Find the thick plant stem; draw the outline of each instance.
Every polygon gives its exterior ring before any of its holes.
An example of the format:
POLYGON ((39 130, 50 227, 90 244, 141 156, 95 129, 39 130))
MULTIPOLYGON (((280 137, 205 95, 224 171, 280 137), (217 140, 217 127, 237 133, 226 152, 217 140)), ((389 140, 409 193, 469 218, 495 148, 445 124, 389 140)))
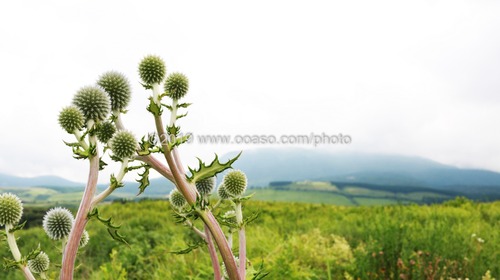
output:
MULTIPOLYGON (((17 244, 16 239, 13 233, 9 232, 13 227, 12 225, 6 224, 5 227, 8 245, 11 252, 15 261, 19 262, 21 260, 21 256, 22 256, 17 244)), ((27 280, 35 280, 35 278, 31 272, 26 265, 22 265, 20 264, 18 265, 24 276, 27 280)))
POLYGON ((206 238, 205 238, 209 252, 212 264, 214 271, 214 280, 220 280, 221 278, 221 274, 219 261, 215 246, 214 245, 210 231, 207 225, 205 223, 205 234, 206 238))
POLYGON ((149 165, 155 170, 170 181, 175 184, 175 181, 173 176, 172 173, 168 167, 163 164, 154 157, 152 155, 149 155, 145 156, 138 156, 134 159, 136 159, 145 163, 149 165))
POLYGON ((228 244, 224 234, 212 213, 208 211, 199 211, 199 215, 209 230, 218 246, 221 255, 227 271, 228 275, 231 280, 240 280, 245 279, 240 277, 233 254, 228 244))
POLYGON ((239 226, 240 227, 239 232, 239 271, 240 275, 244 280, 246 273, 246 241, 245 228, 243 223, 243 219, 242 206, 241 202, 236 203, 236 219, 239 226))
MULTIPOLYGON (((96 148, 96 153, 90 157, 90 167, 88 180, 74 224, 69 236, 67 244, 63 253, 62 264, 60 279, 63 280, 69 280, 73 279, 73 275, 76 257, 79 245, 83 232, 88 221, 88 214, 92 205, 92 200, 95 194, 97 184, 99 168, 99 156, 96 148)), ((91 143, 95 144, 96 142, 94 138, 91 143)))

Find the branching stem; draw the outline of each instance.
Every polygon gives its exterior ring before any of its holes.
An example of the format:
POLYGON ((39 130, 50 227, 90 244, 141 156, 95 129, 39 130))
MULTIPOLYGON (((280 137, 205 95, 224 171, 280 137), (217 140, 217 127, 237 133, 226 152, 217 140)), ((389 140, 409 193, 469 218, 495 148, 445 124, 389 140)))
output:
MULTIPOLYGON (((16 262, 20 262, 22 256, 17 244, 16 239, 14 234, 9 231, 14 227, 11 225, 6 223, 5 227, 5 231, 7 236, 7 240, 9 247, 14 259, 16 262)), ((18 265, 22 272, 24 276, 27 280, 35 280, 35 278, 31 272, 26 265, 20 264, 18 265)))

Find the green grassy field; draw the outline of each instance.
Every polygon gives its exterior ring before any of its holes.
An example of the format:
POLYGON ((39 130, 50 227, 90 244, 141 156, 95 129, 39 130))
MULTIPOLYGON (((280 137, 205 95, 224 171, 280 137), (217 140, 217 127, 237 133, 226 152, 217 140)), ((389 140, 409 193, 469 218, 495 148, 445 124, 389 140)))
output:
MULTIPOLYGON (((500 276, 500 203, 475 203, 460 198, 443 204, 429 205, 356 206, 335 206, 318 204, 250 201, 244 209, 245 215, 259 211, 259 218, 247 227, 248 256, 251 263, 258 265, 263 261, 265 270, 271 273, 268 279, 456 279, 460 278, 479 279, 489 270, 495 278, 500 276)), ((168 252, 183 249, 197 240, 195 235, 186 227, 175 224, 168 201, 145 201, 140 202, 106 204, 100 207, 103 217, 113 217, 115 222, 122 225, 121 233, 126 236, 130 246, 123 246, 111 239, 103 225, 93 220, 88 225, 91 241, 78 257, 79 268, 75 279, 117 280, 124 279, 212 279, 209 255, 204 247, 186 255, 176 255, 168 252)), ((52 277, 57 277, 56 266, 60 262, 59 243, 49 240, 40 227, 34 227, 18 232, 21 251, 25 253, 40 244, 52 259, 52 277)), ((21 274, 15 270, 0 273, 2 279, 22 279, 21 274)), ((1 250, 0 257, 8 257, 9 251, 1 250)))

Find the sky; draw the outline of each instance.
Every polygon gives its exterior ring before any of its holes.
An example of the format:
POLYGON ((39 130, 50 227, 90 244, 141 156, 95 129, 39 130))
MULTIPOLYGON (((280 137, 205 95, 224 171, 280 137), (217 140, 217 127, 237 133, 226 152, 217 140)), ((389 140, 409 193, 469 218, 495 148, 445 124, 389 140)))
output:
MULTIPOLYGON (((125 126, 139 137, 154 130, 153 118, 145 109, 149 94, 139 83, 137 65, 143 57, 150 54, 161 56, 167 64, 167 73, 182 72, 190 79, 190 90, 184 101, 192 103, 188 117, 178 121, 183 130, 198 135, 290 135, 305 134, 350 135, 352 143, 344 145, 270 145, 274 147, 298 147, 336 152, 340 151, 398 154, 423 157, 459 167, 488 169, 500 172, 500 1, 462 1, 137 1, 10 1, 3 3, 0 14, 0 173, 22 176, 55 175, 78 181, 85 181, 88 172, 86 162, 73 160, 71 152, 61 141, 74 139, 59 127, 57 120, 60 110, 71 103, 72 97, 81 87, 94 84, 101 73, 112 70, 125 74, 131 82, 133 94, 128 114, 124 116, 125 126)), ((260 148, 267 145, 204 145, 196 142, 180 148, 186 164, 193 165, 197 156, 210 161, 214 153, 223 154, 230 151, 260 148)), ((107 176, 101 176, 100 182, 107 181, 107 176)))

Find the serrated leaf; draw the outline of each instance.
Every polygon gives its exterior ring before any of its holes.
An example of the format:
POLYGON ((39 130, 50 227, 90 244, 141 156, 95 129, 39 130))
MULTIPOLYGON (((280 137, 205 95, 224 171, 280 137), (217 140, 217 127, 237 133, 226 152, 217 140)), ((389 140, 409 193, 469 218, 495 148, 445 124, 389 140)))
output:
POLYGON ((112 154, 110 154, 110 158, 114 161, 117 162, 121 162, 122 160, 123 159, 112 154))
POLYGON ((179 103, 181 104, 177 104, 177 108, 186 108, 190 106, 191 105, 193 104, 191 103, 179 103))
POLYGON ((18 267, 20 264, 21 263, 14 260, 15 259, 5 258, 4 256, 3 261, 4 259, 4 265, 3 263, 4 270, 6 270, 18 268, 18 267))
POLYGON ((124 236, 120 235, 118 232, 119 228, 120 230, 121 225, 113 225, 111 217, 107 219, 103 218, 100 216, 97 208, 95 208, 90 212, 89 212, 87 216, 89 220, 95 217, 99 221, 107 227, 108 231, 108 232, 113 239, 126 245, 129 246, 128 242, 125 240, 124 236))
POLYGON ((102 160, 102 156, 99 161, 99 170, 104 170, 105 166, 109 165, 108 164, 102 160))
POLYGON ((14 233, 16 231, 23 229, 23 228, 25 225, 27 221, 22 222, 24 223, 19 224, 11 229, 10 228, 9 233, 14 233))
POLYGON ((70 147, 81 147, 80 143, 76 142, 67 142, 63 140, 64 144, 70 147))
POLYGON ((216 154, 214 160, 207 167, 198 157, 199 165, 198 169, 193 169, 189 167, 188 168, 191 173, 191 176, 186 175, 188 182, 194 182, 208 178, 216 175, 222 172, 227 169, 231 168, 231 165, 238 159, 242 152, 240 152, 237 156, 229 160, 225 163, 221 164, 216 154))
POLYGON ((150 90, 148 89, 153 89, 152 85, 140 83, 145 89, 150 90))
POLYGON ((190 137, 190 135, 189 134, 184 136, 176 138, 173 142, 170 142, 167 144, 169 151, 172 151, 175 147, 180 145, 188 141, 190 137))
POLYGON ((196 249, 200 247, 205 245, 206 244, 205 241, 201 240, 202 241, 199 241, 194 244, 188 244, 188 248, 176 251, 172 251, 169 253, 176 254, 187 254, 196 249))
POLYGON ((37 257, 41 252, 40 244, 38 244, 37 248, 31 250, 27 255, 22 258, 20 262, 25 265, 28 261, 33 259, 37 257))
POLYGON ((162 103, 161 105, 165 107, 170 111, 172 111, 173 107, 172 109, 172 106, 165 104, 162 103))
POLYGON ((243 226, 246 226, 254 221, 259 217, 260 213, 261 212, 254 212, 256 213, 251 213, 253 214, 243 220, 243 226))
POLYGON ((124 185, 123 183, 118 181, 114 175, 115 174, 111 174, 110 177, 110 186, 113 190, 117 188, 123 187, 124 185))
POLYGON ((155 116, 161 116, 162 112, 162 111, 161 107, 156 104, 153 99, 153 98, 150 97, 150 103, 147 108, 147 110, 153 114, 155 116))
POLYGON ((189 114, 187 113, 184 114, 175 116, 177 117, 176 118, 177 120, 187 116, 189 114))
POLYGON ((167 131, 168 135, 173 135, 177 136, 179 134, 180 130, 180 126, 176 126, 175 125, 171 126, 167 126, 167 131))
POLYGON ((140 183, 139 188, 139 193, 136 195, 138 196, 143 193, 150 183, 149 178, 149 172, 151 167, 148 165, 143 165, 144 169, 143 173, 139 173, 138 175, 142 177, 136 181, 140 183))
POLYGON ((253 275, 252 280, 261 280, 268 276, 271 273, 269 272, 265 272, 264 269, 264 263, 262 260, 258 269, 253 275))

